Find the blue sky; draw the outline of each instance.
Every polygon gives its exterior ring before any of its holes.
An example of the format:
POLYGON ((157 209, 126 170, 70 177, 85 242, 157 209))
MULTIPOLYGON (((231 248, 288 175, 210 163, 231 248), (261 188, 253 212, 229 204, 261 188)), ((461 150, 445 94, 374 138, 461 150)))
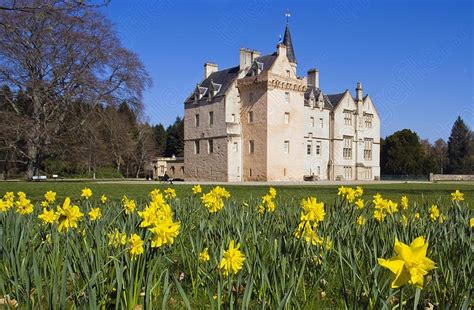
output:
POLYGON ((284 33, 286 8, 291 12, 290 27, 298 65, 298 75, 305 75, 308 69, 317 68, 320 72, 320 86, 325 93, 341 92, 348 88, 353 93, 357 81, 361 81, 364 89, 373 98, 382 120, 382 137, 404 128, 409 128, 432 141, 440 137, 446 139, 457 116, 461 115, 469 126, 474 130, 474 90, 473 69, 474 47, 473 30, 474 8, 473 1, 443 0, 413 0, 409 1, 367 0, 282 1, 272 0, 230 1, 130 0, 113 0, 103 11, 113 22, 125 46, 138 54, 153 79, 153 85, 144 95, 145 116, 151 124, 162 123, 168 126, 178 115, 183 116, 183 102, 203 76, 203 65, 207 60, 217 63, 221 69, 238 64, 239 47, 253 48, 265 54, 274 52, 280 34, 284 33))

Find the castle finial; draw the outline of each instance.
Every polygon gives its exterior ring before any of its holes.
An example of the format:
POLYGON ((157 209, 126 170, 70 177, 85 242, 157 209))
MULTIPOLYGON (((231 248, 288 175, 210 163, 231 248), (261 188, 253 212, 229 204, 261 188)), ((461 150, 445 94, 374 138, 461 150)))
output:
POLYGON ((291 16, 289 9, 287 9, 285 13, 286 21, 287 26, 289 22, 289 19, 291 16))

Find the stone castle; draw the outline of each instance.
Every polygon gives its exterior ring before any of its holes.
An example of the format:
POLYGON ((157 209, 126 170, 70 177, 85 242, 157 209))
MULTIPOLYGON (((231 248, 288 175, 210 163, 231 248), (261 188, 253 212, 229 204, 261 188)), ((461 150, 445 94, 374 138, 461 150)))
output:
POLYGON ((205 63, 204 68, 204 77, 184 103, 184 179, 188 181, 285 181, 320 180, 373 180, 380 178, 380 118, 370 97, 364 94, 361 83, 357 83, 354 98, 348 90, 338 94, 326 94, 320 89, 318 69, 309 70, 306 77, 297 76, 297 61, 287 23, 283 39, 273 54, 263 55, 254 50, 241 48, 238 66, 220 70, 215 63, 205 63))

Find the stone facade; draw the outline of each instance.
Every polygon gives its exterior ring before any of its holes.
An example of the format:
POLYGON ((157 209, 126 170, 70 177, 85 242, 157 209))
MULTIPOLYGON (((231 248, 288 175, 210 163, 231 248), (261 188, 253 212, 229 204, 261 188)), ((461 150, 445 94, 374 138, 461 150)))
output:
POLYGON ((152 179, 158 179, 166 174, 173 179, 184 179, 184 159, 181 157, 176 157, 158 157, 152 160, 149 165, 152 172, 152 179))
POLYGON ((204 80, 197 85, 193 93, 185 102, 185 116, 184 179, 199 181, 287 181, 308 179, 321 180, 372 180, 380 177, 380 119, 370 97, 363 94, 362 85, 357 83, 355 98, 347 90, 339 94, 326 94, 319 88, 319 72, 315 69, 309 70, 306 77, 298 77, 296 59, 288 26, 282 43, 278 44, 276 52, 263 56, 257 51, 242 48, 239 53, 239 66, 219 71, 215 63, 204 64, 204 80))

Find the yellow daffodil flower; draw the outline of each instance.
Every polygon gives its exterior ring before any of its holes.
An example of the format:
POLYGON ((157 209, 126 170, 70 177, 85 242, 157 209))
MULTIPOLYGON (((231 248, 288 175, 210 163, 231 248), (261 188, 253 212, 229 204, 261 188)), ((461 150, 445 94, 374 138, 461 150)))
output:
POLYGON ((236 274, 242 269, 244 260, 245 260, 245 255, 239 250, 240 244, 235 245, 235 241, 233 239, 230 243, 228 250, 225 251, 222 260, 220 261, 219 268, 222 272, 224 276, 228 276, 230 274, 236 274))
POLYGON ((396 254, 397 255, 389 259, 378 258, 378 261, 381 266, 390 270, 393 275, 392 283, 391 284, 392 288, 397 288, 407 284, 413 285, 419 288, 423 288, 424 277, 429 271, 435 268, 435 263, 430 259, 426 257, 428 244, 423 237, 418 237, 409 246, 396 239, 394 249, 396 254))

